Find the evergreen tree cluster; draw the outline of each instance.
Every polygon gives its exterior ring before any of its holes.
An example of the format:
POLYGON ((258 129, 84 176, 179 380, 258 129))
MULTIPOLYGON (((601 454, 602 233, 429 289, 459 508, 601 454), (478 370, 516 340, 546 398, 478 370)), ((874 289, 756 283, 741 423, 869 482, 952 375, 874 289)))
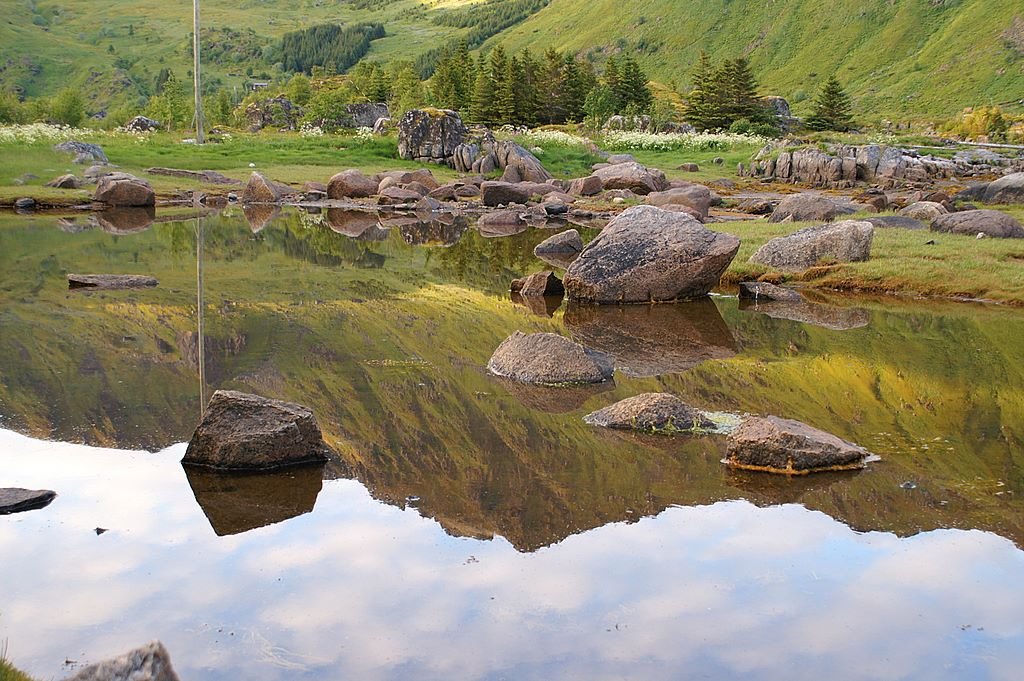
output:
POLYGON ((689 94, 684 118, 698 130, 724 130, 743 120, 749 125, 774 125, 774 115, 761 101, 757 93, 757 83, 745 58, 738 58, 714 65, 706 53, 702 52, 692 75, 692 89, 689 94))
POLYGON ((524 20, 549 4, 550 0, 486 0, 485 2, 471 5, 465 8, 446 12, 433 21, 439 25, 472 29, 466 39, 471 48, 477 47, 490 37, 524 20))
POLYGON ((346 70, 358 62, 368 51, 372 40, 384 37, 385 33, 383 25, 378 23, 352 25, 343 27, 335 24, 323 24, 285 34, 277 50, 269 55, 271 61, 279 61, 285 71, 311 73, 314 66, 324 67, 328 72, 340 73, 346 70))
POLYGON ((441 52, 430 85, 432 100, 437 106, 462 112, 469 121, 490 125, 517 124, 521 125, 556 124, 581 121, 588 115, 587 102, 594 99, 595 91, 603 96, 608 115, 630 110, 640 113, 648 109, 653 101, 647 78, 635 60, 628 56, 609 60, 603 80, 597 77, 590 63, 551 48, 538 59, 528 49, 511 56, 499 44, 486 56, 472 57, 468 41, 464 41, 441 52))

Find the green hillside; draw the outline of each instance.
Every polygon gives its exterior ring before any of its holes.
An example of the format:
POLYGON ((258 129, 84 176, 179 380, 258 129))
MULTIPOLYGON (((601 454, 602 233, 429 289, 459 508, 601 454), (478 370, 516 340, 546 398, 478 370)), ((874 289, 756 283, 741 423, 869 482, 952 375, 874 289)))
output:
MULTIPOLYGON (((609 0, 553 0, 548 4, 518 0, 347 0, 343 1, 205 0, 203 6, 209 88, 244 89, 246 82, 283 75, 272 63, 255 58, 287 32, 321 23, 381 22, 387 35, 373 42, 366 59, 412 59, 462 38, 476 39, 512 22, 484 45, 502 44, 513 51, 527 46, 536 52, 552 47, 588 56, 600 70, 608 55, 626 52, 636 55, 653 79, 685 89, 693 63, 702 49, 717 60, 748 55, 765 93, 786 96, 802 113, 827 77, 836 74, 855 98, 856 113, 864 119, 951 116, 966 106, 995 103, 1019 112, 1024 89, 1024 8, 1018 0, 862 0, 842 4, 799 0, 756 2, 740 0, 643 0, 614 4, 609 0), (479 8, 467 15, 466 6, 479 8)), ((30 96, 48 95, 70 84, 86 94, 92 111, 149 95, 161 69, 173 69, 181 80, 190 76, 191 2, 54 0, 12 0, 0 28, 0 88, 16 90, 30 96)))

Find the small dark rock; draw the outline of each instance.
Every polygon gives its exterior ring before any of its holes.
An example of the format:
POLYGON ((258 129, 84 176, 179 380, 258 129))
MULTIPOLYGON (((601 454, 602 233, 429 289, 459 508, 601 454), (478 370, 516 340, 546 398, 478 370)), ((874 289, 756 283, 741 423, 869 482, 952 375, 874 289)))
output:
POLYGON ((158 285, 158 280, 150 276, 138 275, 88 274, 67 274, 69 289, 80 289, 85 288, 111 290, 153 287, 158 285))
POLYGON ((691 431, 696 428, 710 428, 714 426, 711 421, 677 397, 666 393, 645 393, 618 402, 584 417, 585 422, 592 425, 616 429, 662 432, 667 433, 686 431, 691 431))
POLYGON ((56 496, 56 492, 48 490, 31 490, 20 488, 0 488, 0 515, 4 515, 42 508, 50 504, 56 496))

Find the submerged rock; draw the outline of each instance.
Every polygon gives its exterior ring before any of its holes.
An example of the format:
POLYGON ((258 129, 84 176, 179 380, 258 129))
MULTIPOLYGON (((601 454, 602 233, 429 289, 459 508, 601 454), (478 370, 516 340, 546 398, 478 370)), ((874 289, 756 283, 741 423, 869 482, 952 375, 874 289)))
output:
POLYGON ((66 275, 69 289, 79 289, 86 288, 112 290, 152 287, 158 286, 158 280, 154 277, 142 275, 89 274, 72 274, 66 275))
POLYGON ((696 428, 709 428, 713 426, 711 421, 677 397, 667 393, 646 393, 622 400, 585 416, 584 421, 591 425, 617 429, 665 432, 691 431, 696 428))
POLYGON ((524 297, 559 296, 564 294, 564 288, 561 280, 551 271, 540 271, 523 278, 513 280, 510 287, 510 291, 524 297))
POLYGON ((715 286, 739 249, 740 241, 734 236, 709 230, 689 215, 666 211, 653 206, 636 206, 625 211, 612 220, 569 267, 564 278, 565 289, 571 299, 601 303, 635 303, 691 299, 704 296, 715 286))
POLYGON ((614 370, 612 358, 602 353, 589 350, 567 338, 551 333, 525 334, 517 330, 500 344, 488 362, 487 367, 491 373, 521 382, 551 385, 563 384, 600 383, 611 378, 614 370))
POLYGON ((331 451, 323 441, 320 429, 312 412, 307 408, 300 405, 235 391, 218 390, 213 395, 202 420, 189 443, 182 463, 220 469, 245 470, 268 469, 303 463, 326 462, 331 451))
POLYGON ((0 515, 4 515, 42 508, 50 504, 56 496, 56 492, 48 490, 31 490, 20 488, 0 488, 0 515))
POLYGON ((728 449, 725 463, 731 467, 775 473, 803 475, 811 472, 862 469, 871 455, 866 449, 799 421, 772 416, 762 417, 751 416, 728 436, 728 449))
POLYGON ((180 681, 173 669, 168 651, 158 640, 148 644, 117 657, 88 666, 72 676, 64 681, 180 681))
POLYGON ((823 261, 852 262, 868 260, 875 228, 870 222, 849 220, 829 225, 805 228, 787 236, 775 238, 762 245, 750 258, 750 262, 784 270, 803 270, 816 265, 823 261))
POLYGON ((795 290, 779 286, 766 282, 753 281, 739 283, 739 298, 756 300, 773 301, 802 302, 804 298, 795 290))

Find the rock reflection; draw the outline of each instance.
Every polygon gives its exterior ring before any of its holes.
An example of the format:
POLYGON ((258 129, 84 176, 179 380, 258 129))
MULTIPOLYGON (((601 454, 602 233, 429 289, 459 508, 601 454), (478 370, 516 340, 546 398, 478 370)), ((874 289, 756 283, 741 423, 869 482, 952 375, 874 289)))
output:
POLYGON ((457 244, 468 228, 468 220, 463 215, 441 214, 428 221, 418 220, 400 227, 400 232, 406 243, 415 246, 441 246, 445 247, 457 244))
POLYGON ((729 358, 737 353, 736 342, 714 302, 708 298, 684 303, 661 305, 598 306, 569 303, 563 321, 572 338, 587 347, 613 355, 616 359, 616 368, 629 376, 646 377, 682 372, 704 361, 729 358))
POLYGON ((377 213, 349 209, 329 208, 326 213, 326 222, 332 231, 352 238, 370 241, 382 241, 387 238, 388 230, 381 225, 377 213))
POLYGON ((512 293, 510 295, 512 303, 526 308, 533 314, 538 316, 551 318, 561 305, 564 298, 563 296, 523 296, 518 293, 512 293))
POLYGON ((290 467, 286 470, 257 473, 225 473, 183 465, 190 486, 199 505, 217 536, 234 535, 287 520, 312 511, 321 490, 324 473, 324 465, 290 467))
POLYGON ((155 221, 155 208, 151 206, 145 207, 126 207, 112 208, 94 213, 92 217, 97 225, 105 232, 116 235, 126 235, 140 232, 149 228, 155 221))
POLYGON ((259 233, 281 214, 281 210, 280 206, 269 204, 245 204, 242 208, 244 216, 250 227, 253 233, 259 233))
POLYGON ((866 310, 858 308, 844 308, 805 300, 800 302, 780 301, 759 301, 755 299, 740 299, 739 310, 760 313, 772 318, 789 320, 837 331, 849 330, 866 326, 870 323, 870 315, 866 310))
POLYGON ((534 384, 522 384, 511 380, 496 377, 492 379, 500 384, 517 402, 532 410, 549 414, 567 414, 581 408, 589 400, 599 394, 613 390, 615 386, 611 380, 601 383, 576 386, 549 386, 534 384))

